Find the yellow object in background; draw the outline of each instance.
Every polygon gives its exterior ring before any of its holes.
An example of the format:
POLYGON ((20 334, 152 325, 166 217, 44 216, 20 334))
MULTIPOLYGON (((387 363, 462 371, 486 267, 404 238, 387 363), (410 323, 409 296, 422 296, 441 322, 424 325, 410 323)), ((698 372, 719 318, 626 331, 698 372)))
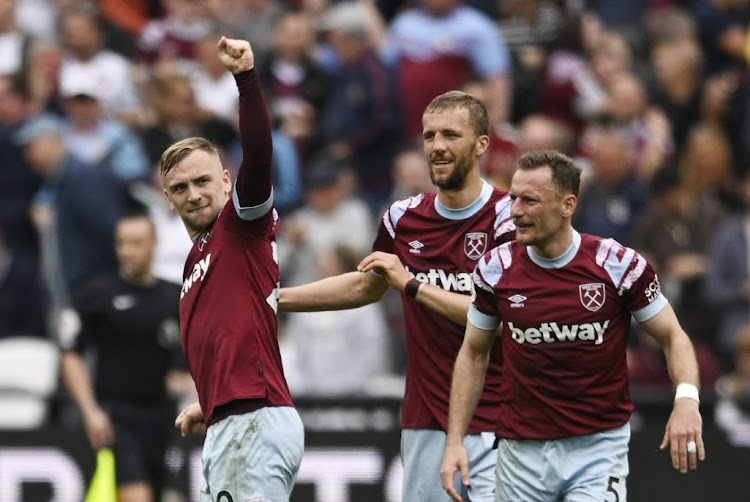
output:
POLYGON ((749 23, 748 28, 748 29, 746 33, 745 56, 747 64, 748 63, 750 63, 750 25, 749 23))
POLYGON ((117 502, 117 493, 115 471, 115 463, 113 451, 109 448, 101 448, 97 454, 97 460, 94 475, 88 489, 84 502, 117 502))

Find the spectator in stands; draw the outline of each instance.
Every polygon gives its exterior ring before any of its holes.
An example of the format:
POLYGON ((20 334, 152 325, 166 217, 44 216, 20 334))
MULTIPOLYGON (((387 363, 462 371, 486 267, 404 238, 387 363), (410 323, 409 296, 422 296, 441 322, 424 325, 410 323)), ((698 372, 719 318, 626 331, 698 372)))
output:
POLYGON ((321 157, 312 163, 305 178, 305 194, 306 204, 285 218, 280 228, 279 245, 279 260, 284 286, 293 286, 307 283, 319 279, 317 263, 318 258, 324 250, 337 245, 346 245, 364 256, 369 251, 374 231, 374 222, 369 209, 365 203, 352 195, 352 173, 345 163, 329 157, 321 157))
POLYGON ((63 381, 79 409, 90 444, 94 451, 109 445, 114 451, 118 502, 139 502, 161 500, 161 490, 164 484, 164 456, 175 406, 169 406, 167 387, 183 389, 192 383, 180 351, 178 304, 181 286, 158 279, 151 272, 152 255, 156 245, 156 231, 147 216, 128 214, 117 221, 115 246, 119 267, 92 279, 75 292, 73 305, 81 320, 81 329, 74 340, 63 340, 61 367, 63 381), (92 372, 87 366, 86 358, 95 361, 92 372))
POLYGON ((503 123, 509 119, 512 100, 512 89, 511 80, 512 62, 502 35, 491 19, 483 13, 464 5, 461 0, 422 0, 415 6, 407 9, 398 14, 391 24, 381 50, 381 55, 386 64, 395 71, 403 115, 403 127, 407 141, 413 141, 421 135, 421 116, 426 106, 435 96, 452 89, 457 89, 470 80, 480 80, 488 87, 486 95, 491 99, 486 103, 492 124, 503 123))
POLYGON ((735 342, 732 357, 732 367, 730 371, 720 377, 716 384, 717 400, 714 411, 714 415, 717 425, 731 435, 741 434, 745 445, 750 438, 750 323, 740 327, 734 338, 735 342))
MULTIPOLYGON (((35 221, 41 231, 50 237, 49 247, 53 253, 47 257, 53 263, 48 265, 52 289, 55 294, 67 295, 95 275, 117 268, 113 247, 115 225, 126 204, 126 197, 121 184, 108 173, 71 155, 64 141, 64 124, 58 119, 47 116, 41 116, 27 122, 15 135, 15 140, 25 148, 25 154, 33 169, 45 179, 46 188, 36 196, 35 205, 36 215, 48 215, 35 221), (63 280, 62 284, 55 283, 59 276, 63 280)), ((66 297, 56 299, 65 304, 66 297)))
POLYGON ((670 120, 676 152, 681 151, 685 144, 689 129, 701 120, 701 105, 703 100, 702 71, 704 59, 696 40, 679 38, 675 40, 658 41, 651 48, 651 61, 654 72, 649 85, 649 101, 655 106, 661 109, 670 120))
POLYGON ((748 38, 747 29, 750 18, 750 11, 746 0, 698 0, 693 3, 692 11, 697 25, 700 42, 706 56, 706 71, 709 75, 746 68, 749 63, 746 48, 748 38))
POLYGON ((216 31, 215 20, 209 6, 209 2, 199 2, 191 0, 160 0, 163 10, 163 17, 151 20, 145 27, 138 38, 138 63, 149 65, 165 63, 173 65, 191 68, 196 58, 197 42, 216 31))
POLYGON ((635 221, 630 239, 632 247, 648 259, 658 273, 663 293, 668 296, 683 327, 695 342, 699 340, 712 350, 716 350, 717 312, 705 299, 702 293, 708 261, 708 249, 716 236, 716 232, 726 216, 724 209, 713 199, 706 194, 694 198, 683 182, 679 172, 673 164, 658 170, 649 184, 650 201, 635 221))
MULTIPOLYGON (((375 303, 349 310, 318 312, 297 312, 287 314, 280 345, 287 379, 293 395, 333 396, 338 395, 363 395, 374 388, 377 378, 389 373, 387 356, 389 348, 389 335, 380 304, 375 303)), ((318 277, 323 278, 355 271, 363 255, 346 246, 339 245, 321 249, 317 257, 318 277)))
MULTIPOLYGON (((40 283, 40 245, 38 235, 31 218, 29 208, 36 193, 42 185, 42 177, 32 169, 23 152, 23 148, 15 140, 15 136, 20 128, 30 120, 31 114, 28 90, 20 76, 0 76, 0 165, 0 226, 3 230, 5 246, 14 258, 14 274, 19 274, 30 287, 40 283)), ((36 308, 40 319, 42 315, 41 307, 44 302, 41 297, 37 297, 29 308, 36 308)))
MULTIPOLYGON (((500 18, 497 23, 512 56, 513 64, 513 100, 511 121, 516 124, 525 116, 539 112, 540 83, 548 55, 554 47, 565 21, 565 8, 558 2, 550 0, 507 0, 493 3, 501 5, 500 18)), ((470 5, 476 0, 470 0, 470 5)))
POLYGON ((85 81, 99 92, 99 97, 106 114, 124 120, 127 124, 137 121, 140 104, 140 98, 135 88, 132 61, 104 47, 104 37, 99 19, 95 11, 87 8, 77 8, 65 12, 61 20, 63 56, 60 69, 60 86, 64 88, 71 82, 85 81))
POLYGON ((533 150, 554 150, 567 154, 572 154, 574 143, 573 133, 563 122, 541 114, 533 114, 525 117, 521 120, 517 128, 506 127, 495 131, 489 149, 487 163, 485 167, 488 179, 492 185, 502 189, 509 189, 511 178, 517 167, 517 160, 523 153, 533 150))
MULTIPOLYGON (((144 19, 139 20, 133 19, 127 21, 121 18, 120 13, 124 14, 128 11, 132 13, 143 6, 137 5, 143 0, 132 0, 128 2, 118 2, 114 0, 54 0, 53 5, 53 15, 57 24, 55 28, 58 33, 54 36, 39 36, 43 39, 58 40, 63 29, 62 22, 70 12, 84 12, 95 17, 101 31, 104 48, 120 55, 132 62, 137 52, 136 40, 143 26, 144 19), (114 5, 116 2, 119 6, 114 5), (115 8, 119 13, 115 12, 115 8)), ((147 0, 156 2, 159 0, 147 0)))
POLYGON ((729 210, 736 210, 742 206, 737 188, 732 150, 729 139, 722 129, 711 125, 698 124, 689 131, 685 147, 681 153, 679 160, 679 165, 684 180, 693 197, 697 198, 705 194, 716 199, 729 210))
POLYGON ((203 38, 196 43, 196 59, 198 64, 194 70, 187 75, 191 81, 196 107, 209 112, 215 116, 230 123, 235 123, 238 119, 238 91, 233 77, 220 62, 216 56, 216 46, 219 36, 212 34, 203 38))
POLYGON ((304 163, 311 148, 310 139, 314 132, 315 124, 328 92, 329 78, 322 66, 314 57, 316 32, 313 27, 314 20, 307 12, 284 12, 274 26, 273 47, 259 74, 273 119, 278 123, 278 128, 295 141, 304 163))
MULTIPOLYGON (((587 120, 603 112, 606 105, 606 92, 603 84, 598 80, 589 60, 589 55, 596 51, 604 51, 605 32, 598 18, 589 14, 581 14, 570 19, 564 26, 547 60, 541 80, 539 112, 564 123, 571 128, 576 139, 581 135, 587 120)), ((617 67, 617 59, 611 62, 617 67)))
POLYGON ((176 72, 159 76, 153 84, 150 103, 155 115, 153 123, 140 129, 140 137, 152 166, 157 164, 163 151, 176 141, 193 136, 207 137, 219 147, 222 155, 237 141, 237 133, 232 124, 197 106, 192 86, 189 78, 176 72))
MULTIPOLYGON (((422 150, 416 147, 406 147, 395 157, 391 170, 391 174, 393 181, 393 189, 388 206, 393 202, 402 199, 418 195, 420 193, 427 193, 436 191, 436 187, 433 184, 430 175, 429 166, 422 150)), ((380 213, 385 212, 386 208, 380 213)))
POLYGON ((661 110, 650 106, 644 85, 633 73, 624 72, 608 86, 608 114, 611 118, 612 124, 625 140, 630 164, 638 177, 646 184, 654 173, 674 154, 674 147, 671 135, 671 128, 669 120, 661 110))
POLYGON ((0 0, 0 76, 5 76, 19 74, 27 70, 28 68, 29 55, 32 47, 33 40, 32 36, 19 28, 16 22, 16 0, 0 0))
POLYGON ((38 274, 30 275, 23 257, 14 252, 6 243, 5 234, 0 225, 0 338, 15 336, 31 336, 46 337, 47 329, 45 322, 46 314, 42 300, 42 289, 38 274))
POLYGON ((79 159, 108 171, 111 175, 125 183, 147 179, 150 171, 148 159, 139 138, 123 123, 113 118, 108 118, 104 109, 106 97, 100 83, 86 75, 70 71, 59 84, 63 107, 69 119, 64 138, 69 151, 79 159))
POLYGON ((332 80, 317 123, 317 141, 326 146, 327 153, 339 159, 348 159, 358 179, 358 195, 369 204, 373 215, 386 201, 392 188, 388 169, 399 147, 401 136, 398 128, 396 95, 387 71, 376 55, 372 41, 370 14, 359 2, 342 2, 331 7, 323 16, 321 27, 341 66, 332 80))
POLYGON ((218 25, 218 31, 232 37, 247 40, 251 43, 258 67, 262 67, 272 48, 273 40, 273 28, 283 11, 283 6, 287 4, 278 0, 219 0, 216 15, 218 25))
POLYGON ((576 212, 573 218, 574 225, 579 231, 614 239, 628 246, 635 215, 647 204, 648 193, 645 185, 638 179, 629 161, 626 143, 618 131, 605 127, 597 127, 592 136, 589 158, 591 173, 583 184, 576 212))
POLYGON ((725 220, 717 230, 715 238, 709 244, 709 257, 704 290, 704 299, 720 310, 720 323, 717 333, 716 348, 724 364, 725 370, 729 368, 737 342, 737 337, 742 326, 750 322, 750 236, 747 229, 750 222, 750 174, 746 174, 742 179, 740 185, 745 207, 743 211, 737 212, 725 220))

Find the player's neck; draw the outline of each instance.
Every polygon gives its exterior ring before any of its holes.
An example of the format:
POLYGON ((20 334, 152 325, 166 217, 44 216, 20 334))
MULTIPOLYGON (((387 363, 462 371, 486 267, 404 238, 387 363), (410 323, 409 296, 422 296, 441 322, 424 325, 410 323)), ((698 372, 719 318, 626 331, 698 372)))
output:
POLYGON ((437 193, 438 201, 447 208, 452 209, 461 209, 466 207, 473 203, 480 195, 483 187, 483 183, 480 176, 467 178, 465 186, 457 190, 448 190, 438 189, 437 193))
POLYGON ((573 234, 574 234, 572 226, 568 225, 560 231, 559 235, 541 247, 537 246, 533 246, 534 252, 540 257, 548 260, 557 259, 567 252, 573 241, 573 234))

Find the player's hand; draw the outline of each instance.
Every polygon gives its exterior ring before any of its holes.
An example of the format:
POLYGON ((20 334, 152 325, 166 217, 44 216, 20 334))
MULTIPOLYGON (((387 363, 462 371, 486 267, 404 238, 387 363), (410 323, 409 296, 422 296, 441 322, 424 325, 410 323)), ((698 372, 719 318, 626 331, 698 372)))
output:
POLYGON ((87 436, 93 449, 97 451, 103 447, 113 443, 115 436, 115 431, 108 415, 99 408, 92 410, 84 415, 84 423, 87 436))
POLYGON ((394 254, 386 253, 377 251, 372 253, 361 261, 356 270, 362 272, 368 272, 373 270, 377 273, 383 275, 390 286, 398 291, 403 292, 405 285, 412 278, 398 257, 394 254))
POLYGON ((205 416, 201 408, 199 403, 196 402, 186 407, 177 417, 175 421, 175 427, 179 429, 183 438, 189 434, 205 434, 207 429, 207 425, 205 421, 205 416))
POLYGON ((697 469, 698 460, 705 460, 705 449, 702 437, 702 418, 699 411, 699 402, 689 398, 681 398, 676 400, 671 414, 666 426, 665 434, 659 449, 664 449, 669 445, 673 467, 682 473, 686 473, 690 469, 697 469), (690 442, 695 442, 695 451, 689 451, 690 442))
POLYGON ((244 40, 228 39, 222 36, 217 45, 219 61, 230 71, 235 74, 250 70, 254 67, 254 56, 249 42, 244 40))
POLYGON ((460 471, 463 485, 468 486, 470 482, 468 455, 466 450, 463 444, 450 445, 449 443, 446 447, 440 471, 442 486, 448 495, 456 502, 462 502, 462 496, 456 491, 454 481, 456 472, 460 471))

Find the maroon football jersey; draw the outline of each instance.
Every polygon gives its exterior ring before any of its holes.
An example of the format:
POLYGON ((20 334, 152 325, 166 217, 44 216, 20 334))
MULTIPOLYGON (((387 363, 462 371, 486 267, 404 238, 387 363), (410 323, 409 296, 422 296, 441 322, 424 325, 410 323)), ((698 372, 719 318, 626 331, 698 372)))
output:
MULTIPOLYGON (((411 274, 421 281, 450 291, 470 295, 473 289, 471 273, 482 254, 498 244, 514 238, 515 228, 509 216, 510 200, 506 193, 485 183, 480 196, 472 205, 460 210, 451 210, 439 204, 435 193, 423 194, 395 202, 384 215, 372 250, 396 254, 411 274)), ((465 329, 409 297, 402 295, 407 348, 406 386, 402 414, 402 427, 447 430, 447 421, 452 373, 455 360, 462 343, 465 329)), ((469 429, 470 433, 494 430, 499 398, 500 370, 500 346, 496 343, 489 365, 484 393, 469 429)))
POLYGON ((653 317, 666 306, 667 301, 660 291, 658 280, 653 270, 643 257, 613 240, 575 233, 573 243, 566 253, 553 261, 541 258, 530 249, 513 242, 494 248, 479 262, 474 273, 476 296, 469 314, 471 324, 482 329, 493 330, 502 322, 501 343, 503 354, 503 376, 500 388, 502 397, 497 432, 500 437, 518 439, 552 439, 589 434, 620 426, 627 422, 633 409, 628 390, 626 355, 631 316, 641 322, 653 317))
POLYGON ((255 73, 251 71, 236 76, 240 95, 240 122, 244 156, 234 189, 233 200, 228 201, 210 231, 200 236, 193 245, 186 261, 180 304, 180 316, 182 343, 189 369, 196 383, 199 401, 209 424, 217 407, 239 399, 265 399, 269 406, 293 406, 284 376, 277 338, 277 308, 279 272, 275 238, 279 218, 273 208, 270 182, 272 142, 269 123, 255 73))

